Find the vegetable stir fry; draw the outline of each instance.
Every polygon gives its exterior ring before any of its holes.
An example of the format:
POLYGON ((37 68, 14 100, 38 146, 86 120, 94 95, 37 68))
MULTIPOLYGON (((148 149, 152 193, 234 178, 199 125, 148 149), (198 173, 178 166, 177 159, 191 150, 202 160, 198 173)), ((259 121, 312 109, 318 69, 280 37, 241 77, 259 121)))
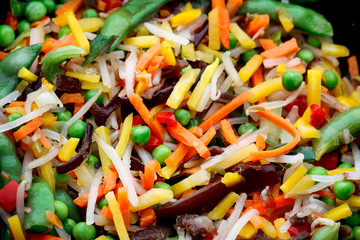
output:
POLYGON ((357 59, 347 47, 334 42, 332 25, 320 14, 298 3, 270 0, 222 0, 202 1, 138 0, 44 0, 30 1, 10 0, 11 11, 7 12, 5 23, 0 26, 0 205, 1 239, 87 240, 126 239, 176 240, 295 239, 329 240, 334 239, 360 239, 360 152, 359 148, 360 122, 360 77, 357 59), (339 72, 340 58, 347 59, 347 72, 339 72))

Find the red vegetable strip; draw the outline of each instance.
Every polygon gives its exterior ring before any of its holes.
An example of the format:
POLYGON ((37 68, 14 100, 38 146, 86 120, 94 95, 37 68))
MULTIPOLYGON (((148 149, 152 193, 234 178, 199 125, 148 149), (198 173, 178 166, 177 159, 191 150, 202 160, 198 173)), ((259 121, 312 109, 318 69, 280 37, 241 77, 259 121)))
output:
POLYGON ((249 24, 246 31, 248 35, 253 35, 259 31, 260 29, 265 27, 270 23, 270 19, 268 14, 265 14, 261 15, 257 15, 249 24))
MULTIPOLYGON (((210 129, 206 131, 204 135, 199 138, 199 140, 203 142, 205 146, 207 146, 216 134, 216 131, 214 127, 211 127, 210 129)), ((184 162, 188 161, 189 160, 197 154, 197 151, 193 148, 191 148, 184 158, 184 162)))
POLYGON ((152 161, 147 161, 145 164, 144 173, 144 177, 142 183, 143 187, 147 190, 149 190, 153 188, 154 186, 155 176, 155 172, 161 173, 161 167, 159 162, 155 160, 150 160, 152 161))
POLYGON ((83 4, 83 0, 71 0, 61 5, 55 12, 56 16, 58 16, 64 13, 69 11, 73 11, 75 13, 82 5, 83 4))
MULTIPOLYGON (((274 198, 275 207, 274 210, 280 208, 290 205, 295 203, 295 199, 289 198, 285 198, 283 194, 275 197, 274 198)), ((259 215, 264 215, 267 208, 266 203, 265 205, 263 201, 259 201, 249 206, 245 211, 245 212, 251 209, 256 209, 259 211, 259 215)))
POLYGON ((9 25, 14 31, 16 31, 18 27, 18 19, 17 17, 12 15, 11 12, 12 11, 7 11, 6 14, 6 18, 4 23, 5 25, 9 25))
POLYGON ((232 144, 237 144, 237 136, 236 136, 232 127, 229 121, 230 120, 224 119, 220 121, 220 125, 226 141, 232 144))
POLYGON ((297 51, 299 49, 296 38, 293 38, 289 40, 276 47, 269 50, 263 51, 261 54, 262 57, 266 59, 273 58, 281 57, 286 56, 292 53, 297 51))
POLYGON ((229 11, 225 8, 218 8, 219 16, 219 22, 220 38, 222 45, 227 49, 231 48, 230 47, 230 35, 229 37, 230 29, 230 18, 229 11))
POLYGON ((165 161, 166 165, 169 167, 176 167, 180 165, 180 164, 183 160, 185 156, 189 151, 192 148, 182 143, 179 143, 171 154, 165 161))
POLYGON ((351 79, 354 79, 354 77, 359 76, 359 67, 356 55, 354 55, 352 56, 347 59, 348 65, 348 69, 350 76, 351 79))
POLYGON ((118 189, 117 194, 117 198, 123 218, 126 228, 130 226, 130 203, 128 197, 128 188, 126 187, 122 187, 118 189))

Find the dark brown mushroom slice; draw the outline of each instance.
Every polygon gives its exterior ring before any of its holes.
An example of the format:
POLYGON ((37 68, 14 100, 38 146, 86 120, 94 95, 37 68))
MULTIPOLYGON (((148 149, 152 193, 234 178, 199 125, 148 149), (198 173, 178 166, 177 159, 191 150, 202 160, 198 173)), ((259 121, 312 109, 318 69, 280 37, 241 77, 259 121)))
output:
POLYGON ((172 228, 168 226, 157 226, 155 227, 149 227, 139 231, 130 234, 130 239, 133 240, 145 240, 143 239, 152 240, 164 240, 168 237, 172 236, 173 232, 172 228))

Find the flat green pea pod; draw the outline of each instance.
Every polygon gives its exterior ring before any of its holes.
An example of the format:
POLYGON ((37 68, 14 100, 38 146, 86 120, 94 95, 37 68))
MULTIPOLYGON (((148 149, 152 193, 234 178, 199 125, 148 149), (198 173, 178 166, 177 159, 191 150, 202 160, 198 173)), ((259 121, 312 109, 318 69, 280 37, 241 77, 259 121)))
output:
POLYGON ((19 70, 23 67, 30 68, 35 59, 41 51, 42 45, 40 43, 28 46, 15 50, 5 57, 4 59, 0 61, 0 99, 12 92, 20 81, 18 74, 19 70))
POLYGON ((315 232, 311 239, 312 240, 337 240, 338 238, 339 233, 340 223, 336 223, 333 225, 329 225, 322 227, 315 232))
POLYGON ((5 173, 10 177, 7 179, 3 179, 3 177, 0 177, 0 188, 4 187, 6 184, 13 180, 17 181, 18 183, 20 182, 21 168, 21 164, 16 153, 15 147, 13 143, 5 133, 0 133, 0 171, 5 173))
POLYGON ((321 137, 313 140, 312 143, 313 149, 315 153, 315 159, 318 160, 322 157, 323 154, 330 152, 334 150, 344 143, 343 142, 341 137, 341 133, 346 129, 348 129, 350 134, 354 137, 360 136, 360 106, 343 112, 334 117, 326 124, 320 129, 321 137))
POLYGON ((293 21, 295 27, 303 30, 309 33, 320 36, 333 36, 333 32, 332 25, 326 20, 324 16, 311 9, 303 7, 298 5, 285 3, 269 0, 247 0, 249 1, 244 1, 243 5, 239 8, 238 14, 245 15, 249 13, 268 14, 271 20, 275 22, 279 22, 278 16, 278 12, 281 8, 285 10, 292 17, 293 21))
POLYGON ((56 188, 55 190, 55 194, 54 199, 62 202, 67 206, 68 210, 68 217, 76 222, 78 222, 82 221, 82 219, 81 217, 78 209, 74 203, 72 197, 64 190, 60 188, 56 188))
POLYGON ((30 208, 31 212, 25 215, 24 226, 24 230, 29 230, 33 232, 45 232, 52 229, 53 225, 47 220, 46 212, 49 211, 53 213, 55 212, 54 205, 54 196, 50 187, 48 183, 44 179, 34 176, 31 189, 27 193, 28 195, 26 199, 26 206, 30 208))

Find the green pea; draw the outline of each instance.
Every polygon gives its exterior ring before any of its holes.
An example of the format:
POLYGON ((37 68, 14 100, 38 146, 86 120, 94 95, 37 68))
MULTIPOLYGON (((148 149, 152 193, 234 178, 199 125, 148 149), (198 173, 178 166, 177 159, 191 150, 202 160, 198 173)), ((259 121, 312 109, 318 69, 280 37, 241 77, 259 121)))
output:
POLYGON ((304 49, 300 51, 297 54, 297 55, 299 58, 307 63, 308 63, 312 60, 314 59, 314 55, 313 54, 310 50, 306 49, 304 49))
POLYGON ((200 125, 200 121, 199 118, 195 117, 197 118, 194 118, 190 119, 189 123, 185 126, 188 130, 189 129, 195 126, 199 126, 200 125))
MULTIPOLYGON (((344 236, 340 239, 345 240, 349 240, 354 239, 354 231, 351 231, 351 234, 349 236, 345 237, 344 236)), ((348 225, 342 225, 345 227, 352 228, 348 225)))
POLYGON ((312 168, 307 172, 307 174, 312 175, 328 175, 327 170, 324 168, 320 166, 316 166, 312 168))
POLYGON ((162 182, 158 181, 160 182, 156 182, 154 186, 154 188, 161 188, 165 189, 172 190, 171 184, 170 186, 168 183, 162 182))
POLYGON ((237 40, 234 34, 232 33, 230 33, 229 36, 230 40, 229 41, 229 45, 230 49, 226 49, 221 43, 221 49, 219 50, 223 51, 227 51, 231 49, 234 49, 236 46, 238 41, 237 40))
POLYGON ((70 235, 72 235, 73 229, 76 224, 76 223, 73 219, 67 218, 63 223, 63 227, 66 232, 70 235))
POLYGON ((67 184, 70 181, 71 177, 69 174, 60 174, 56 172, 54 172, 54 175, 56 182, 63 184, 67 184))
POLYGON ((101 210, 104 206, 108 206, 108 202, 105 197, 104 197, 100 199, 98 203, 99 210, 100 208, 101 210))
POLYGON ((10 3, 10 8, 12 15, 18 17, 22 17, 23 15, 24 10, 26 5, 26 2, 17 1, 11 0, 10 3))
POLYGON ((282 76, 282 84, 284 88, 288 91, 294 91, 298 89, 301 86, 303 79, 302 75, 298 72, 293 70, 287 70, 282 76))
POLYGON ((22 33, 30 29, 31 28, 30 26, 30 22, 24 19, 22 20, 18 23, 18 27, 17 29, 18 33, 22 33))
POLYGON ((181 125, 186 126, 189 122, 191 117, 190 112, 184 109, 177 109, 174 113, 175 117, 177 120, 181 125))
POLYGON ((131 130, 131 134, 132 140, 133 140, 135 144, 142 146, 147 144, 150 138, 151 134, 150 128, 148 126, 144 126, 138 125, 140 126, 133 127, 131 130))
POLYGON ((153 158, 159 162, 161 166, 164 166, 165 164, 165 159, 169 157, 170 156, 172 152, 170 148, 167 146, 162 144, 158 146, 152 151, 152 154, 153 158))
POLYGON ((341 181, 336 181, 333 186, 333 191, 335 195, 335 196, 341 200, 346 200, 350 198, 354 192, 355 191, 355 187, 353 183, 351 181, 347 180, 339 180, 341 181))
POLYGON ((241 55, 243 62, 246 63, 256 54, 257 54, 257 51, 255 49, 251 49, 245 52, 241 55))
MULTIPOLYGON (((11 122, 23 116, 19 113, 13 113, 11 114, 7 117, 7 122, 11 122)), ((16 130, 15 131, 19 129, 23 124, 19 126, 12 129, 12 130, 16 130)))
POLYGON ((306 40, 308 44, 312 46, 317 48, 321 46, 321 42, 317 37, 310 35, 309 35, 306 40))
POLYGON ((0 25, 0 47, 4 47, 4 48, 8 46, 12 43, 14 42, 15 38, 15 33, 13 29, 8 25, 0 25))
POLYGON ((41 1, 30 1, 26 6, 24 12, 24 14, 28 21, 33 22, 38 21, 45 17, 47 12, 47 8, 46 7, 41 1))
POLYGON ((56 200, 54 201, 55 213, 58 216, 61 221, 65 221, 67 219, 68 215, 68 209, 66 205, 63 202, 56 200))
POLYGON ((352 232, 354 233, 354 239, 356 240, 360 240, 360 226, 356 226, 354 227, 352 232))
POLYGON ((89 155, 88 159, 86 163, 91 166, 93 166, 99 162, 99 160, 96 156, 92 155, 89 155))
POLYGON ((78 120, 71 124, 68 130, 68 132, 69 136, 74 138, 78 138, 82 139, 84 137, 85 133, 86 124, 85 122, 81 120, 78 120))
POLYGON ((340 164, 337 168, 339 169, 340 168, 353 168, 353 165, 349 163, 344 163, 340 164))
POLYGON ((254 124, 250 123, 243 123, 245 124, 241 124, 238 129, 238 134, 241 135, 242 135, 252 129, 253 131, 257 130, 257 128, 254 124))
POLYGON ((60 39, 62 37, 71 33, 70 27, 68 25, 64 25, 66 26, 61 27, 58 33, 58 39, 60 39))
POLYGON ((334 71, 329 69, 327 69, 323 72, 322 85, 324 86, 330 90, 332 90, 337 86, 338 82, 338 78, 334 71))
POLYGON ((66 110, 63 112, 59 112, 55 114, 57 117, 57 121, 69 121, 71 119, 72 115, 72 113, 70 111, 66 110))
POLYGON ((56 4, 54 0, 39 0, 45 5, 47 14, 50 14, 55 12, 56 4))
POLYGON ((97 18, 98 16, 98 14, 96 10, 94 9, 88 9, 84 11, 82 17, 85 18, 97 18))
POLYGON ((319 197, 319 201, 320 200, 324 202, 328 205, 334 207, 336 206, 336 200, 332 198, 319 197))
MULTIPOLYGON (((98 91, 99 90, 94 89, 92 90, 87 91, 87 93, 85 95, 85 100, 87 101, 93 97, 98 91)), ((103 103, 103 96, 104 95, 100 94, 96 101, 95 101, 97 105, 101 106, 103 103)))
POLYGON ((360 225, 360 214, 357 212, 353 212, 352 215, 345 219, 345 223, 353 227, 358 226, 360 225))
POLYGON ((87 225, 86 222, 80 222, 75 225, 73 229, 73 235, 76 240, 91 240, 95 239, 96 235, 96 230, 94 226, 92 225, 87 225))

